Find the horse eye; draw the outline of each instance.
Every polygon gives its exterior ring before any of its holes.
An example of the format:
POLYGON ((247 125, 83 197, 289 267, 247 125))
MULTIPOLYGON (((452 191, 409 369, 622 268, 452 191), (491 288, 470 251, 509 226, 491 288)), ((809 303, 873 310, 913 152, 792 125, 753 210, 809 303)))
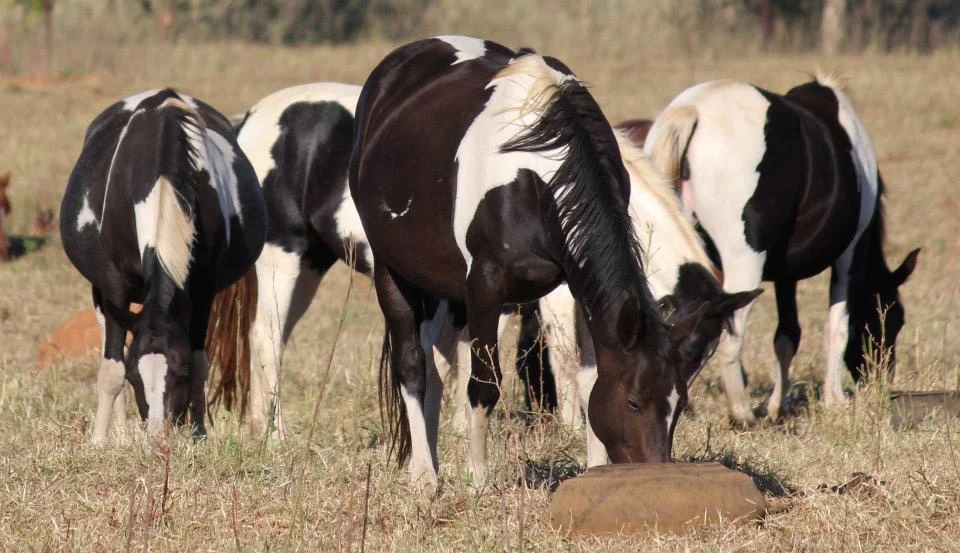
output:
POLYGON ((638 414, 641 410, 640 405, 636 402, 632 400, 628 400, 627 403, 628 409, 638 414))

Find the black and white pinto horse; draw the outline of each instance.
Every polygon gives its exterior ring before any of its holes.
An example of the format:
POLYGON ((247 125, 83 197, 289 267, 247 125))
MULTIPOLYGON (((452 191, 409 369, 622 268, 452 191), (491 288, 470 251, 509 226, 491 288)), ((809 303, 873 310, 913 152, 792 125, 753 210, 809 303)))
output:
POLYGON ((196 434, 204 435, 206 360, 203 349, 210 306, 216 292, 228 286, 248 270, 260 253, 267 228, 263 200, 252 168, 234 140, 229 122, 209 105, 170 89, 146 91, 115 103, 98 116, 88 128, 79 160, 71 175, 61 209, 61 235, 68 258, 92 285, 94 306, 102 328, 103 357, 98 376, 98 408, 94 424, 93 443, 105 442, 112 419, 122 431, 125 409, 122 391, 125 377, 133 386, 139 411, 149 433, 156 433, 168 418, 179 424, 185 423, 188 412, 196 434), (127 331, 133 332, 133 342, 124 358, 124 341, 127 331), (131 302, 143 303, 142 311, 134 316, 128 309, 131 302))
POLYGON ((263 251, 251 272, 235 286, 217 297, 214 309, 215 327, 225 331, 212 333, 207 340, 214 370, 222 371, 214 397, 223 396, 229 409, 235 401, 256 435, 273 428, 281 439, 285 435, 279 377, 284 347, 292 331, 312 301, 323 275, 339 259, 363 274, 372 275, 373 263, 360 220, 352 201, 346 179, 354 132, 354 112, 361 87, 338 83, 313 83, 287 88, 268 95, 251 108, 237 126, 237 142, 248 158, 260 182, 270 223, 263 251), (256 304, 256 310, 249 315, 231 306, 256 304), (240 328, 239 356, 232 341, 240 328))
POLYGON ((458 349, 470 351, 467 471, 476 487, 485 481, 487 421, 500 396, 497 339, 502 305, 535 301, 566 280, 582 307, 597 358, 598 376, 592 390, 587 419, 614 462, 669 461, 676 419, 685 402, 690 363, 681 357, 703 314, 703 306, 668 330, 661 319, 644 277, 640 246, 628 213, 629 181, 613 130, 582 83, 560 62, 525 50, 517 54, 494 42, 450 35, 411 43, 390 53, 369 76, 358 103, 356 133, 349 174, 350 187, 374 258, 374 280, 387 328, 381 365, 381 396, 400 461, 411 455, 411 479, 429 493, 438 489, 437 437, 442 380, 428 357, 451 323, 460 330, 458 349))
MULTIPOLYGON (((842 379, 844 361, 856 381, 863 375, 864 348, 875 353, 886 349, 893 359, 896 339, 904 323, 904 310, 897 291, 914 270, 919 250, 912 251, 897 269, 890 271, 884 257, 883 185, 871 139, 836 77, 819 76, 813 81, 796 87, 781 96, 743 82, 715 81, 696 85, 677 96, 656 121, 644 145, 654 164, 675 181, 686 214, 696 219, 715 244, 722 266, 727 292, 753 289, 763 280, 774 281, 779 322, 773 342, 779 366, 773 372, 774 389, 765 409, 769 419, 782 417, 790 363, 797 350, 801 334, 795 296, 797 282, 832 267, 826 339, 826 369, 823 396, 828 405, 846 403, 842 379)), ((733 420, 748 425, 756 420, 746 394, 740 357, 750 305, 736 313, 731 330, 722 337, 717 354, 733 420)))
MULTIPOLYGON (((346 182, 346 166, 353 137, 353 113, 361 87, 335 83, 313 83, 286 88, 261 99, 238 123, 238 142, 250 160, 262 184, 271 227, 251 285, 236 284, 237 293, 223 293, 216 299, 214 312, 220 312, 219 304, 257 304, 256 314, 247 320, 237 320, 239 313, 225 308, 221 311, 236 318, 219 321, 215 326, 233 330, 226 348, 216 347, 217 333, 207 334, 212 368, 224 371, 217 395, 237 400, 256 434, 273 427, 282 439, 284 432, 279 376, 285 345, 295 325, 310 304, 325 271, 339 258, 364 275, 372 276, 372 257, 346 182), (233 358, 236 329, 249 334, 249 354, 233 358), (249 387, 238 392, 236 387, 247 380, 249 387)), ((618 133, 617 140, 631 183, 630 213, 645 250, 648 281, 654 294, 673 315, 711 303, 697 328, 697 339, 688 341, 691 359, 706 360, 719 337, 722 319, 751 298, 746 293, 727 297, 709 271, 713 268, 694 230, 682 216, 677 201, 664 178, 654 171, 639 149, 618 133)), ((588 361, 581 372, 577 346, 575 301, 564 283, 539 303, 540 322, 545 328, 554 365, 563 369, 559 376, 562 416, 572 424, 578 420, 581 407, 586 414, 590 389, 596 377, 596 363, 588 361)), ((454 425, 462 430, 466 425, 466 397, 469 378, 469 350, 457 347, 455 334, 446 333, 426 359, 445 382, 457 375, 454 425)), ((604 462, 607 452, 589 433, 588 462, 592 465, 604 462)), ((526 341, 534 341, 540 325, 521 326, 531 334, 526 341)), ((524 356, 530 365, 539 365, 538 350, 524 356)), ((540 382, 528 382, 528 391, 536 396, 540 382)), ((592 347, 585 345, 585 360, 592 359, 592 347)), ((535 310, 525 309, 524 318, 535 310)))

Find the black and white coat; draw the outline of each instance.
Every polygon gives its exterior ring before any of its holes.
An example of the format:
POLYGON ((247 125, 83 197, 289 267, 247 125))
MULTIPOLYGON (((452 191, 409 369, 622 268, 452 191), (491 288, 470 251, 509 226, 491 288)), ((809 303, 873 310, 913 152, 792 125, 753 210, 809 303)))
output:
MULTIPOLYGON (((773 371, 774 390, 766 406, 767 416, 775 420, 783 415, 789 367, 799 345, 800 333, 795 294, 797 281, 832 268, 825 349, 826 361, 823 396, 827 404, 846 403, 842 380, 844 363, 856 380, 862 375, 864 344, 872 340, 874 353, 886 349, 893 357, 896 338, 904 323, 904 310, 897 290, 915 268, 918 250, 911 252, 900 267, 891 271, 884 260, 883 184, 871 138, 836 78, 822 75, 781 95, 742 82, 729 80, 707 82, 689 88, 676 97, 654 123, 644 148, 662 171, 674 179, 686 214, 700 224, 715 245, 724 275, 724 289, 733 292, 755 288, 763 280, 775 282, 779 323, 773 342, 779 364, 773 371), (885 312, 885 322, 878 315, 878 304, 885 312)), ((733 420, 746 424, 756 419, 746 393, 740 357, 749 305, 736 314, 730 331, 722 337, 717 354, 733 420)))
POLYGON ((253 169, 235 142, 227 119, 207 104, 171 89, 145 91, 111 105, 92 122, 86 133, 83 148, 69 180, 61 208, 61 234, 66 255, 92 286, 94 304, 103 332, 103 357, 98 376, 98 406, 92 441, 99 443, 106 440, 111 419, 121 423, 124 411, 122 390, 125 377, 132 384, 140 413, 150 432, 156 432, 169 417, 176 423, 186 423, 187 410, 197 433, 204 433, 206 361, 203 349, 208 315, 214 295, 244 274, 260 254, 267 227, 262 197, 253 169), (124 337, 129 330, 135 336, 125 358, 124 337), (135 315, 128 310, 131 301, 144 304, 140 313, 135 315))

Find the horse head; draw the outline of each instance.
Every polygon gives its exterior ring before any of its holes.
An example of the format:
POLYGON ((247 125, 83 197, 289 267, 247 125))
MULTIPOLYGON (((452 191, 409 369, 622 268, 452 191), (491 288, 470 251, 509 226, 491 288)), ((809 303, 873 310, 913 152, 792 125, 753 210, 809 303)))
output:
POLYGON ((862 363, 865 357, 870 357, 869 363, 884 363, 891 374, 895 367, 896 355, 896 340, 905 323, 905 311, 899 295, 899 287, 906 282, 915 269, 920 249, 918 248, 910 252, 897 269, 890 271, 883 262, 865 271, 862 286, 852 286, 848 300, 849 320, 849 332, 844 360, 854 380, 859 380, 865 373, 862 363))

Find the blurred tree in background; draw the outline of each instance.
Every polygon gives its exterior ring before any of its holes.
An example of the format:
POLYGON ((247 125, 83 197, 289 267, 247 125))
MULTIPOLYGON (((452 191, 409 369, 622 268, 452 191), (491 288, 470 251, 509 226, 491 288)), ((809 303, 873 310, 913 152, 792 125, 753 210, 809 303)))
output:
POLYGON ((584 37, 592 49, 617 57, 641 49, 649 54, 688 54, 758 50, 848 52, 868 50, 926 52, 960 47, 960 0, 439 0, 61 0, 0 0, 0 73, 49 73, 58 35, 72 48, 87 47, 91 61, 103 56, 96 45, 140 44, 145 40, 176 41, 238 41, 291 45, 311 43, 332 44, 371 39, 399 41, 440 34, 456 33, 490 37, 515 45, 531 45, 545 50, 584 37))

